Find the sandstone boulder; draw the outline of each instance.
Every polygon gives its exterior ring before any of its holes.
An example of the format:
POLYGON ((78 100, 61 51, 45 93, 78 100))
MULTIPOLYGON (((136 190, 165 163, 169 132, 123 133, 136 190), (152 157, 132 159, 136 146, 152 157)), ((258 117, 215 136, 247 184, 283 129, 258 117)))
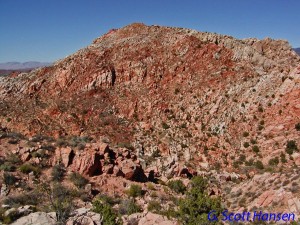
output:
POLYGON ((154 225, 152 224, 159 225, 178 225, 178 222, 177 222, 173 220, 169 220, 168 218, 161 215, 155 214, 150 212, 146 214, 145 217, 141 218, 138 224, 139 225, 154 225))
POLYGON ((48 214, 44 212, 36 212, 20 218, 11 224, 14 225, 27 225, 31 224, 38 225, 55 225, 56 223, 56 222, 55 218, 54 218, 48 214))

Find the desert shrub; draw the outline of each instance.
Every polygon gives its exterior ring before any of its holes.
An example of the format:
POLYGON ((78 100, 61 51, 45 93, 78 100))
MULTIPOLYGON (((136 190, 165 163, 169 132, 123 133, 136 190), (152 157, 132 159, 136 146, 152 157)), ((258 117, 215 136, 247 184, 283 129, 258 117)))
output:
POLYGON ((72 147, 77 147, 83 149, 84 149, 84 148, 87 142, 88 143, 92 141, 92 138, 87 136, 79 137, 81 136, 73 136, 68 140, 68 144, 72 147))
POLYGON ((12 164, 9 162, 5 162, 1 165, 0 166, 0 170, 6 171, 7 172, 11 172, 15 171, 16 167, 12 164))
POLYGON ((118 217, 116 213, 115 213, 113 209, 109 204, 105 204, 102 200, 97 198, 98 199, 94 200, 92 204, 93 206, 92 210, 97 213, 101 214, 101 215, 103 218, 103 225, 116 225, 120 224, 118 221, 118 217))
POLYGON ((70 180, 75 186, 79 188, 83 188, 87 183, 88 185, 88 180, 78 173, 75 172, 71 174, 69 178, 70 178, 70 180))
POLYGON ((65 173, 65 169, 63 165, 59 164, 57 165, 55 165, 52 169, 51 176, 52 174, 52 180, 55 181, 61 181, 63 178, 65 173))
POLYGON ((258 160, 258 161, 255 162, 255 166, 256 168, 261 170, 264 169, 264 166, 262 162, 258 160))
POLYGON ((6 161, 11 163, 14 164, 19 164, 21 162, 20 158, 16 155, 12 153, 10 154, 6 157, 6 161))
POLYGON ((247 148, 251 145, 247 142, 244 142, 243 146, 246 148, 247 148))
POLYGON ((109 197, 111 196, 104 194, 100 194, 102 195, 98 195, 97 198, 98 199, 99 199, 103 202, 112 206, 116 204, 119 204, 120 203, 120 199, 117 197, 109 197))
POLYGON ((281 161, 282 163, 286 163, 287 162, 285 154, 284 154, 282 151, 280 155, 281 161))
POLYGON ((131 143, 127 142, 120 142, 122 143, 118 143, 117 147, 124 148, 134 151, 134 148, 131 143))
POLYGON ((293 155, 293 152, 298 150, 297 143, 293 140, 289 140, 286 145, 286 152, 291 155, 292 153, 293 155))
POLYGON ((156 158, 157 157, 161 157, 160 151, 158 150, 156 150, 152 152, 151 157, 156 158))
POLYGON ((250 141, 252 145, 253 143, 253 145, 257 143, 258 142, 254 139, 251 139, 250 141))
POLYGON ((163 129, 169 129, 171 127, 169 125, 164 122, 162 122, 162 125, 163 129))
POLYGON ((28 174, 32 172, 36 175, 40 174, 40 168, 31 164, 24 163, 26 164, 21 165, 19 168, 22 173, 28 174))
POLYGON ((252 151, 256 153, 258 153, 260 151, 258 146, 256 145, 255 144, 252 148, 252 151))
POLYGON ((150 182, 147 183, 147 188, 150 190, 155 190, 155 186, 150 182))
POLYGON ((254 164, 254 160, 252 158, 247 161, 245 163, 246 166, 252 166, 254 164))
POLYGON ((47 155, 45 150, 43 149, 41 149, 41 150, 33 152, 32 154, 31 152, 31 156, 34 158, 47 158, 48 155, 47 155))
POLYGON ((186 191, 186 187, 185 186, 181 180, 173 180, 169 181, 167 185, 169 188, 177 193, 185 194, 183 193, 186 191))
MULTIPOLYGON (((180 200, 179 205, 179 218, 183 224, 207 224, 207 215, 211 210, 215 210, 217 215, 221 214, 222 209, 221 202, 219 198, 210 198, 206 192, 207 184, 207 180, 201 177, 194 177, 191 181, 191 187, 186 193, 186 197, 180 200)), ((212 222, 211 224, 217 224, 212 222)))
POLYGON ((162 207, 161 208, 161 203, 157 201, 151 201, 148 203, 147 210, 151 212, 156 212, 156 213, 160 211, 162 207))
POLYGON ((243 137, 248 137, 249 136, 249 132, 243 132, 243 137))
POLYGON ((271 166, 275 166, 279 164, 279 158, 277 157, 274 158, 269 160, 268 164, 271 166))
POLYGON ((298 123, 295 125, 295 129, 298 131, 300 131, 300 123, 298 123))
POLYGON ((18 139, 13 138, 9 140, 8 143, 11 144, 18 144, 20 140, 18 139))
POLYGON ((126 192, 129 197, 131 197, 135 198, 143 195, 142 188, 138 185, 132 184, 128 190, 126 192))
POLYGON ((26 193, 13 196, 10 196, 5 199, 4 200, 4 204, 6 204, 12 206, 19 207, 17 206, 32 205, 37 205, 39 202, 41 197, 40 193, 39 193, 35 191, 31 191, 31 192, 26 193))
POLYGON ((3 181, 6 185, 10 186, 14 185, 17 180, 15 176, 9 173, 5 172, 3 176, 3 181))
POLYGON ((141 212, 141 207, 137 205, 133 199, 126 199, 122 201, 121 202, 119 206, 119 213, 122 215, 130 215, 134 213, 141 212))
POLYGON ((66 221, 70 215, 70 214, 74 208, 73 199, 71 193, 71 191, 64 186, 59 183, 55 183, 55 184, 51 186, 47 184, 42 184, 41 189, 43 192, 44 196, 48 201, 49 205, 48 206, 50 210, 55 212, 56 214, 56 219, 57 223, 55 224, 65 224, 66 221))

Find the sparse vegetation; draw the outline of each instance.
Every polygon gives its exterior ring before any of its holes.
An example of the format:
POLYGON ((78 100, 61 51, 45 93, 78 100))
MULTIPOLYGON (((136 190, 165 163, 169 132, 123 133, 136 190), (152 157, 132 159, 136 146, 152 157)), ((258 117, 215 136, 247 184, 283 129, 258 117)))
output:
POLYGON ((92 204, 93 206, 92 210, 97 213, 100 213, 103 218, 103 225, 116 225, 120 224, 118 220, 118 217, 116 212, 114 212, 113 208, 108 204, 107 204, 100 199, 95 199, 92 204))
POLYGON ((41 189, 45 195, 45 196, 49 203, 48 207, 56 213, 56 218, 57 224, 65 224, 65 223, 74 207, 73 199, 70 190, 58 183, 56 183, 53 185, 49 185, 44 183, 41 187, 41 189))
POLYGON ((262 162, 258 160, 255 162, 255 167, 258 169, 263 170, 264 168, 264 166, 262 162))
POLYGON ((126 192, 129 197, 131 197, 135 198, 143 195, 142 188, 138 185, 132 184, 128 190, 126 192))
POLYGON ((122 203, 119 206, 119 213, 122 215, 130 215, 134 213, 141 212, 141 207, 136 204, 134 200, 135 199, 126 199, 120 202, 122 203))
POLYGON ((247 148, 251 145, 247 142, 244 142, 243 146, 246 148, 247 148))
POLYGON ((279 158, 277 157, 274 158, 269 160, 268 164, 271 166, 275 166, 279 164, 279 158))
POLYGON ((71 182, 77 187, 79 188, 83 188, 88 182, 88 180, 78 173, 75 172, 71 174, 70 177, 71 182))
MULTIPOLYGON (((221 202, 219 198, 211 198, 207 195, 206 191, 207 185, 207 180, 201 177, 194 177, 191 181, 191 189, 187 191, 185 198, 180 200, 179 205, 179 219, 185 224, 207 224, 207 215, 209 211, 214 210, 216 211, 216 215, 220 214, 222 210, 221 202)), ((216 222, 211 222, 211 224, 219 224, 216 222)))
POLYGON ((256 145, 255 144, 252 148, 253 152, 258 153, 260 151, 258 146, 256 145))
POLYGON ((170 127, 167 123, 163 122, 162 121, 162 125, 163 129, 169 129, 170 127))
POLYGON ((248 137, 249 136, 249 132, 245 132, 247 131, 243 132, 243 137, 248 137))
POLYGON ((286 145, 286 151, 289 155, 293 154, 294 151, 298 151, 298 149, 296 141, 292 140, 289 140, 286 145))
POLYGON ((172 180, 170 181, 169 181, 167 185, 168 185, 169 188, 177 193, 185 194, 183 193, 186 191, 186 187, 185 186, 181 180, 172 180))
POLYGON ((58 165, 53 166, 51 176, 52 174, 52 180, 55 181, 61 181, 63 178, 65 173, 65 169, 62 164, 58 164, 58 165))
POLYGON ((161 208, 161 203, 157 201, 150 201, 148 204, 147 208, 149 212, 150 211, 155 213, 159 213, 159 211, 160 211, 162 207, 161 208))
POLYGON ((31 164, 24 163, 26 164, 21 165, 19 168, 22 173, 28 174, 32 172, 35 174, 33 175, 39 175, 40 173, 40 168, 31 164))

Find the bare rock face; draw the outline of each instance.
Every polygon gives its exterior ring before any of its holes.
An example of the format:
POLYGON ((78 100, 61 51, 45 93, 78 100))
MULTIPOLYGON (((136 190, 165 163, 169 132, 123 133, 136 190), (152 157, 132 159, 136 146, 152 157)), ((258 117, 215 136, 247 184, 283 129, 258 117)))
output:
POLYGON ((70 148, 72 147, 66 147, 64 148, 60 148, 56 149, 55 154, 54 160, 52 164, 54 165, 57 164, 61 163, 66 167, 73 163, 74 153, 74 151, 70 148))
POLYGON ((100 154, 93 150, 88 150, 87 148, 87 150, 81 153, 75 155, 72 166, 72 169, 84 175, 90 176, 99 175, 102 173, 102 166, 100 160, 101 157, 100 154))
POLYGON ((131 153, 127 148, 121 148, 116 152, 109 148, 108 144, 99 142, 101 143, 94 143, 88 144, 83 151, 73 151, 70 147, 64 148, 60 148, 56 149, 54 157, 52 161, 52 165, 62 163, 65 167, 77 172, 85 176, 91 177, 100 175, 104 174, 109 175, 119 176, 123 177, 128 180, 142 182, 146 182, 148 179, 144 172, 144 171, 136 155, 131 153))
POLYGON ((124 177, 128 180, 143 182, 147 182, 147 178, 141 166, 142 165, 140 165, 136 163, 131 160, 125 160, 118 163, 119 164, 118 166, 124 175, 124 177))

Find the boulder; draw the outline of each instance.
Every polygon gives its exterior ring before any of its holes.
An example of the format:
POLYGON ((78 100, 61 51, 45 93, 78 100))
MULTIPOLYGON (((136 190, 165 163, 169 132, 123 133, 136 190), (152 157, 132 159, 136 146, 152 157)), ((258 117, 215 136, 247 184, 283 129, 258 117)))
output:
POLYGON ((64 148, 60 148, 56 149, 55 154, 55 158, 53 164, 54 165, 60 163, 61 163, 66 167, 67 167, 72 164, 73 160, 73 159, 75 155, 74 151, 69 147, 62 147, 64 148))
POLYGON ((38 225, 55 225, 56 223, 56 219, 52 216, 44 212, 36 212, 20 218, 11 224, 14 225, 27 225, 31 224, 38 225))
POLYGON ((101 156, 100 155, 97 151, 90 149, 82 153, 75 156, 73 161, 72 168, 73 170, 78 172, 81 174, 91 176, 99 175, 103 173, 102 168, 102 166, 100 160, 101 156))
POLYGON ((141 182, 145 182, 147 181, 147 177, 144 172, 141 166, 141 165, 135 163, 131 160, 129 159, 127 159, 118 163, 121 165, 118 165, 121 170, 124 174, 125 179, 133 181, 141 182))
POLYGON ((66 224, 67 225, 76 225, 80 224, 85 225, 101 225, 103 220, 100 214, 92 212, 90 212, 90 209, 84 208, 78 208, 80 209, 76 209, 72 214, 72 217, 69 218, 66 224))
POLYGON ((138 224, 139 225, 154 225, 152 224, 159 225, 178 225, 179 223, 173 220, 169 220, 168 218, 161 215, 156 214, 149 212, 144 216, 146 217, 141 218, 138 224))

